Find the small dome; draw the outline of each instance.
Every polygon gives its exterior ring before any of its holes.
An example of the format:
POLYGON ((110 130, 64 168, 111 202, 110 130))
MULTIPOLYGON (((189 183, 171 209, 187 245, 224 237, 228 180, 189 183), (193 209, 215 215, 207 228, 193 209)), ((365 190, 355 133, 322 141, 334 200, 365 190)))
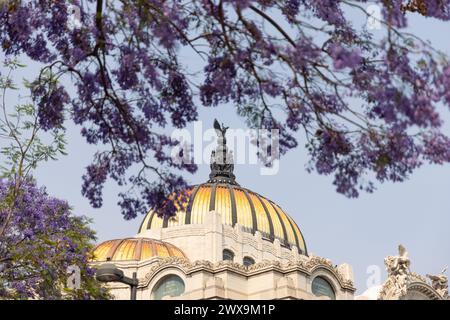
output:
POLYGON ((301 254, 307 254, 306 245, 302 234, 295 221, 276 204, 268 199, 250 190, 234 184, 213 181, 205 183, 189 188, 186 192, 189 197, 188 203, 173 217, 169 219, 160 217, 151 210, 143 220, 138 232, 144 234, 146 230, 171 227, 192 224, 199 224, 203 223, 205 217, 209 212, 214 210, 221 214, 222 224, 233 226, 237 224, 241 225, 245 231, 252 233, 259 231, 263 237, 271 240, 278 239, 284 245, 288 246, 292 245, 296 246, 301 254))
POLYGON ((127 238, 123 239, 118 239, 106 241, 96 246, 93 251, 94 256, 93 261, 141 261, 148 260, 154 257, 166 258, 167 257, 175 257, 186 258, 185 254, 180 249, 169 243, 149 238, 127 238))

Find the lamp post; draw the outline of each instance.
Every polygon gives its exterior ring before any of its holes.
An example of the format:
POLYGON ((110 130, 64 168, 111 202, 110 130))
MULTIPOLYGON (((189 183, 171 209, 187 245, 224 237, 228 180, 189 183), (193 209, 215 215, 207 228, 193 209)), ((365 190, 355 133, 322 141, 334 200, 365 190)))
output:
POLYGON ((96 274, 96 278, 98 281, 107 283, 110 282, 118 282, 126 284, 130 286, 131 290, 131 295, 130 300, 136 300, 138 281, 136 272, 133 272, 133 278, 125 277, 123 271, 117 268, 114 264, 110 263, 106 263, 101 265, 97 269, 96 274))

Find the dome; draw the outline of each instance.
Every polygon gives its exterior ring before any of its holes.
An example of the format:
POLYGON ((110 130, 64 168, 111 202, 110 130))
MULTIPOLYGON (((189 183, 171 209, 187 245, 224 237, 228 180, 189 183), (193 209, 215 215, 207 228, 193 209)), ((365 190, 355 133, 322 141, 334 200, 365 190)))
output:
POLYGON ((266 198, 254 192, 229 181, 221 182, 213 179, 206 183, 194 186, 185 191, 189 197, 189 202, 185 205, 185 209, 179 211, 174 217, 168 218, 160 218, 155 212, 151 211, 147 214, 140 226, 139 233, 143 233, 147 230, 193 224, 201 224, 209 212, 214 210, 220 213, 223 224, 233 226, 237 224, 241 225, 245 231, 252 233, 259 231, 263 237, 269 240, 279 239, 282 244, 286 246, 296 246, 301 254, 307 254, 306 244, 299 228, 293 219, 281 209, 278 205, 266 198))
POLYGON ((118 239, 106 241, 96 246, 93 251, 94 256, 93 261, 128 261, 132 260, 137 261, 142 261, 150 259, 154 257, 159 257, 163 258, 170 257, 174 257, 187 258, 180 249, 169 243, 149 238, 126 238, 124 239, 118 239))
POLYGON ((188 202, 175 216, 162 218, 153 211, 148 213, 142 222, 138 233, 144 233, 148 230, 193 224, 202 224, 206 215, 212 211, 218 212, 221 216, 223 224, 233 226, 239 224, 244 230, 253 234, 258 230, 265 239, 272 241, 277 238, 284 247, 296 246, 301 254, 307 255, 306 245, 301 232, 294 220, 272 201, 252 191, 242 187, 236 182, 234 173, 233 154, 227 147, 225 134, 228 127, 221 126, 215 119, 214 127, 218 136, 218 146, 212 151, 210 164, 211 170, 209 180, 205 183, 188 188, 185 192, 189 198, 188 202))

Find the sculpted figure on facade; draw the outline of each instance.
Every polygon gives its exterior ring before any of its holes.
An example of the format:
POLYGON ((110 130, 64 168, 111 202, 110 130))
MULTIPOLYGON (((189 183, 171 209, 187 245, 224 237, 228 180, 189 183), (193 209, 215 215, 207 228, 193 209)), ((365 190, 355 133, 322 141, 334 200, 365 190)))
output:
POLYGON ((427 274, 427 276, 431 281, 432 287, 443 297, 441 298, 447 299, 448 297, 448 277, 444 275, 445 272, 447 268, 444 268, 439 275, 431 275, 427 274))
MULTIPOLYGON (((422 300, 424 299, 439 300, 448 298, 448 278, 444 275, 445 269, 438 275, 426 275, 431 281, 431 285, 426 278, 416 273, 410 271, 410 260, 407 252, 403 245, 399 245, 399 256, 388 256, 384 260, 388 274, 388 278, 379 289, 376 299, 383 300, 422 300)), ((371 292, 368 291, 356 299, 358 300, 368 298, 372 296, 371 292)))
POLYGON ((407 294, 407 286, 409 281, 410 269, 410 260, 408 257, 408 253, 403 245, 399 245, 398 249, 399 253, 397 256, 387 256, 384 260, 385 265, 388 273, 388 279, 384 285, 385 289, 381 291, 380 295, 380 299, 388 298, 393 300, 393 298, 397 299, 407 294), (385 295, 389 292, 389 298, 385 295))
POLYGON ((406 275, 410 273, 409 266, 410 268, 410 260, 408 257, 408 253, 403 245, 399 245, 398 249, 399 251, 399 255, 397 256, 388 256, 384 259, 387 270, 389 276, 397 276, 402 275, 400 276, 406 275))

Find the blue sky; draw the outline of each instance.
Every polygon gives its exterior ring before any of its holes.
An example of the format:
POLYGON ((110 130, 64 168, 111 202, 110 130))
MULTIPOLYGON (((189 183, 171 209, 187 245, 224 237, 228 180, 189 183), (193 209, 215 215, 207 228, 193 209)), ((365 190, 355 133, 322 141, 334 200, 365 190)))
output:
MULTIPOLYGON (((236 165, 235 173, 240 184, 265 196, 277 203, 294 218, 304 234, 309 252, 331 259, 336 264, 347 262, 353 266, 358 294, 366 289, 366 282, 369 276, 366 271, 369 266, 377 265, 384 274, 383 260, 386 255, 396 254, 398 244, 404 244, 410 253, 412 271, 422 274, 437 273, 445 266, 450 265, 450 166, 424 166, 415 172, 408 181, 401 183, 383 183, 374 194, 363 194, 357 199, 349 199, 335 192, 331 177, 306 173, 305 166, 308 159, 303 146, 305 142, 300 139, 299 147, 281 158, 279 174, 271 176, 259 175, 259 167, 255 165, 236 165)), ((117 202, 118 189, 113 182, 108 182, 104 191, 104 206, 99 209, 91 208, 87 200, 81 196, 81 177, 95 150, 95 146, 87 145, 79 134, 80 128, 68 123, 67 134, 69 155, 56 161, 42 164, 35 173, 38 183, 46 186, 50 194, 68 200, 77 214, 85 214, 93 219, 93 228, 97 230, 99 241, 135 235, 143 216, 131 221, 123 221, 117 202)), ((448 39, 450 24, 415 16, 410 22, 410 30, 423 38, 428 39, 439 49, 450 54, 450 43, 448 39)), ((233 106, 227 105, 216 108, 204 108, 199 105, 200 118, 204 129, 211 128, 215 116, 232 128, 246 128, 243 120, 236 115, 233 106)), ((194 184, 207 181, 210 165, 203 164, 195 175, 187 178, 194 184)), ((33 66, 26 73, 37 71, 33 66)))

